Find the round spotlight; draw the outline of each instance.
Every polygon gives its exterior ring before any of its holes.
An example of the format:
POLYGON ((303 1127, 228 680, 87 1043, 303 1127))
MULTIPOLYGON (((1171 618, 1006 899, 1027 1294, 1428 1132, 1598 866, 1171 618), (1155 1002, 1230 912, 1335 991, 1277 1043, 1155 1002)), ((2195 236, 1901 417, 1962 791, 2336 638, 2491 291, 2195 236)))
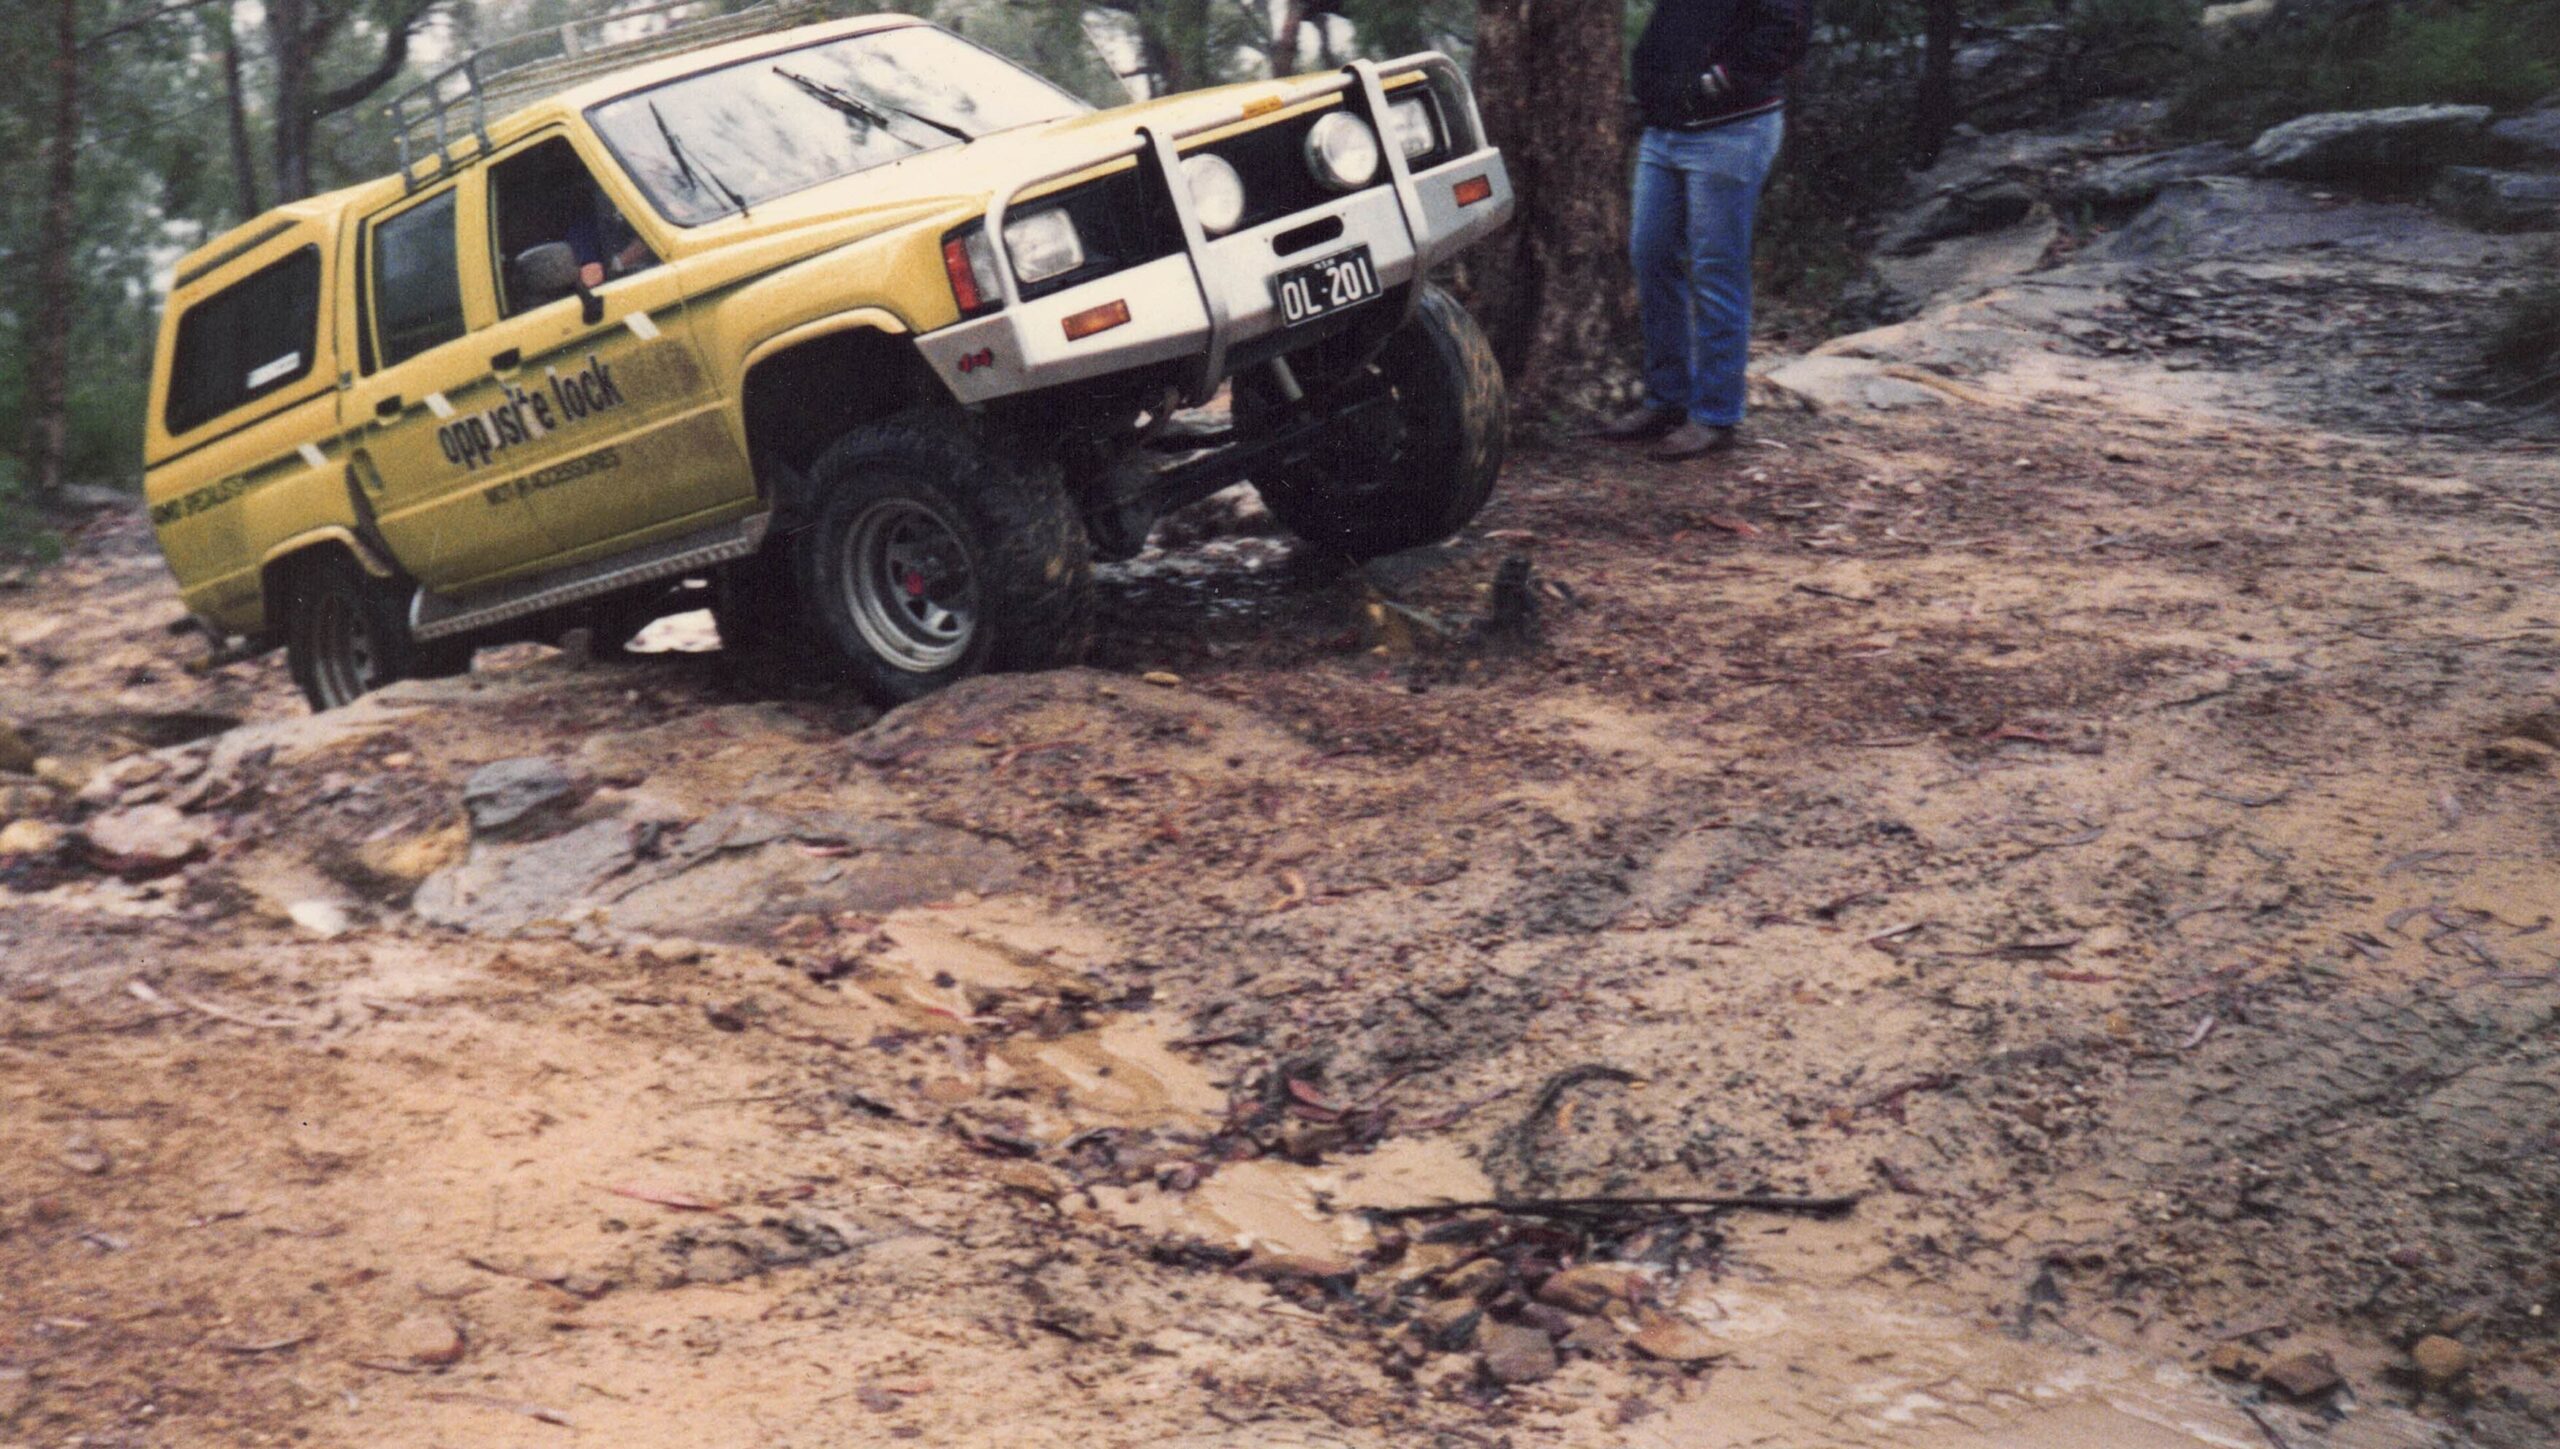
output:
POLYGON ((1231 231, 1242 221, 1246 210, 1246 194, 1243 179, 1237 169, 1223 158, 1212 154, 1201 153, 1185 158, 1181 167, 1192 198, 1194 212, 1205 231, 1212 235, 1221 235, 1231 231))
POLYGON ((1306 147, 1310 168, 1321 183, 1335 191, 1351 191, 1367 185, 1377 177, 1383 159, 1377 133, 1363 120, 1344 111, 1334 111, 1318 121, 1308 134, 1306 147))

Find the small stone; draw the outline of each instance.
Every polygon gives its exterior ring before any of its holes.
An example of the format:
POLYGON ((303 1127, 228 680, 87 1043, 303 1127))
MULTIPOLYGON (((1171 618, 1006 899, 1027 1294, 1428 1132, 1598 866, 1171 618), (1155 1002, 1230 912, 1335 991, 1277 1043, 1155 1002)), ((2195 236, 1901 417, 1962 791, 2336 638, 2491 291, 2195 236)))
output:
POLYGON ((2462 1378, 2471 1368, 2472 1354, 2466 1346, 2457 1340, 2439 1335, 2431 1335, 2420 1340, 2411 1351, 2411 1357, 2425 1386, 2433 1390, 2442 1390, 2462 1378))
POLYGON ((354 922, 343 907, 325 900, 307 900, 296 902, 288 908, 287 916, 293 924, 305 933, 322 940, 332 940, 344 935, 354 928, 354 922))
POLYGON ((529 757, 496 762, 477 770, 464 785, 463 800, 474 835, 526 839, 542 834, 544 826, 556 823, 578 803, 580 784, 558 760, 529 757))
POLYGON ((1430 1347, 1438 1351, 1448 1352, 1464 1348, 1473 1337, 1481 1316, 1481 1307, 1468 1298, 1450 1298, 1429 1304, 1414 1316, 1412 1325, 1430 1347))
POLYGON ((1321 1281, 1356 1276, 1357 1266, 1349 1260, 1331 1255, 1278 1253, 1258 1248, 1238 1269, 1247 1276, 1268 1281, 1305 1280, 1321 1281))
POLYGON ((1558 1343, 1561 1349, 1589 1356, 1604 1356, 1614 1353, 1626 1340, 1618 1328, 1602 1318, 1585 1318, 1576 1322, 1572 1328, 1558 1343))
POLYGON ((1638 1352, 1657 1361, 1684 1364, 1702 1362, 1719 1356, 1723 1351, 1716 1341, 1695 1325, 1675 1315, 1647 1314, 1642 1326, 1628 1341, 1638 1352))
POLYGON ((2343 1381, 2331 1358, 2325 1351, 2307 1350, 2291 1354, 2268 1365, 2260 1374, 2260 1381, 2295 1400, 2309 1400, 2328 1394, 2340 1386, 2343 1381))
POLYGON ((90 821, 84 830, 89 844, 112 868, 125 873, 155 873, 173 869, 203 851, 212 840, 213 827, 203 819, 186 816, 164 803, 115 811, 90 821))
POLYGON ((616 1285, 616 1280, 606 1275, 590 1271, 577 1271, 564 1276, 555 1286, 579 1298, 592 1300, 610 1292, 616 1285))
POLYGON ((47 822, 33 819, 17 820, 0 830, 0 859, 51 854, 61 846, 65 837, 61 830, 47 822))
POLYGON ((1515 1324, 1489 1323, 1480 1327, 1477 1338, 1482 1352, 1482 1366, 1487 1376, 1499 1384, 1522 1384, 1542 1381, 1557 1372, 1558 1359, 1553 1340, 1543 1331, 1515 1324))
POLYGON ((2235 1379, 2250 1379, 2255 1377, 2263 1360, 2261 1356, 2242 1343, 2226 1342, 2217 1345, 2208 1356, 2206 1362, 2209 1371, 2219 1376, 2235 1379))
POLYGON ((90 1138, 83 1134, 67 1139, 58 1159, 66 1168, 84 1175, 94 1176, 106 1174, 113 1164, 110 1156, 90 1138))
POLYGON ((1641 1284, 1640 1276, 1627 1269, 1602 1265, 1586 1264, 1558 1272, 1546 1280, 1535 1293, 1537 1301, 1571 1312, 1585 1315, 1602 1313, 1613 1303, 1632 1301, 1641 1284))
POLYGON ((386 1346, 392 1359, 439 1367, 459 1362, 465 1352, 465 1337, 459 1326, 442 1313, 420 1312, 403 1317, 391 1330, 386 1346))
POLYGON ((1166 671, 1151 671, 1142 675, 1142 681, 1148 684, 1165 688, 1179 687, 1183 682, 1181 675, 1166 671))
POLYGON ((38 757, 32 764, 31 772, 39 781, 66 795, 76 795, 86 784, 89 778, 88 773, 54 756, 38 757))
POLYGON ((1479 1301, 1491 1297, 1509 1283, 1510 1273, 1506 1266, 1497 1260, 1486 1258, 1472 1261, 1453 1270, 1442 1278, 1438 1290, 1441 1296, 1479 1301))
POLYGON ((8 721, 0 721, 0 773, 28 774, 33 772, 37 757, 34 747, 18 727, 8 721))

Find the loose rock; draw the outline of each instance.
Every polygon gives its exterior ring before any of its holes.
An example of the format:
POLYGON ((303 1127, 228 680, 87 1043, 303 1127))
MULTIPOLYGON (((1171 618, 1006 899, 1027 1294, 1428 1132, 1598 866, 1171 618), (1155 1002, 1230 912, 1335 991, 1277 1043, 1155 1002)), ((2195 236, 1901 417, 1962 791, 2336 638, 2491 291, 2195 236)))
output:
POLYGON ((1438 1290, 1441 1296, 1477 1300, 1489 1298, 1509 1282, 1509 1271, 1501 1262, 1491 1259, 1477 1259, 1453 1270, 1443 1277, 1438 1290))
POLYGON ((2483 231, 2502 232, 2560 229, 2560 176, 2495 170, 2471 166, 2452 166, 2443 172, 2428 195, 2434 207, 2464 224, 2483 231))
POLYGON ((325 900, 306 900, 293 903, 287 910, 288 919, 305 933, 322 940, 330 940, 345 935, 354 928, 354 922, 343 907, 325 900))
POLYGON ((1554 1375, 1559 1362, 1553 1341, 1543 1331, 1514 1324, 1491 1323, 1481 1326, 1478 1335, 1485 1374, 1498 1384, 1520 1384, 1537 1382, 1554 1375))
POLYGON ((464 785, 463 800, 475 836, 523 839, 536 837, 574 808, 580 794, 580 784, 558 760, 532 757, 495 762, 476 771, 464 785))
POLYGON ((1582 1265, 1556 1273, 1541 1285, 1534 1296, 1539 1302, 1574 1313, 1595 1314, 1603 1312, 1613 1303, 1630 1301, 1640 1289, 1641 1277, 1630 1270, 1603 1265, 1582 1265))
POLYGON ((18 727, 6 721, 0 721, 0 773, 29 774, 33 772, 37 757, 34 747, 18 727))
POLYGON ((2295 1400, 2308 1400, 2328 1394, 2338 1388, 2343 1381, 2330 1356, 2325 1351, 2307 1350, 2291 1354, 2268 1365, 2260 1374, 2260 1382, 2295 1400))
POLYGON ((50 854, 62 845, 65 833, 46 821, 27 819, 13 822, 0 830, 0 859, 50 854))
POLYGON ((1239 1269, 1248 1276, 1271 1281, 1298 1279, 1321 1281, 1356 1276, 1357 1265, 1346 1259, 1324 1255, 1277 1253, 1258 1249, 1239 1269))
POLYGON ((1714 1338, 1687 1320, 1668 1314, 1647 1314, 1638 1331, 1628 1341, 1639 1353, 1658 1361, 1686 1364, 1702 1362, 1719 1356, 1723 1350, 1714 1338))
POLYGON ((90 821, 84 830, 89 843, 110 868, 129 874, 150 874, 173 869, 203 851, 211 842, 214 830, 208 821, 185 815, 163 803, 115 811, 90 821))
POLYGON ((393 1358, 430 1366, 447 1366, 459 1361, 465 1351, 465 1337, 458 1325, 440 1313, 420 1312, 404 1317, 392 1329, 386 1345, 393 1358))
POLYGON ((2471 1369, 2472 1357, 2470 1350, 2458 1340, 2440 1335, 2432 1335, 2420 1340, 2411 1351, 2412 1360, 2425 1386, 2432 1390, 2441 1390, 2461 1379, 2471 1369))

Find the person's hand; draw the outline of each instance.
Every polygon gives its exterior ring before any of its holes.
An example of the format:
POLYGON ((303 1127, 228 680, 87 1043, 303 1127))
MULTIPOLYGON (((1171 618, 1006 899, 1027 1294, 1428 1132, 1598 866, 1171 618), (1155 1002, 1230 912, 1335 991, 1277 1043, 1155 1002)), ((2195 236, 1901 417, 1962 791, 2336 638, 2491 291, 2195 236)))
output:
POLYGON ((589 262, 582 266, 580 272, 580 282, 583 287, 591 289, 601 286, 606 279, 605 270, 601 263, 589 262))

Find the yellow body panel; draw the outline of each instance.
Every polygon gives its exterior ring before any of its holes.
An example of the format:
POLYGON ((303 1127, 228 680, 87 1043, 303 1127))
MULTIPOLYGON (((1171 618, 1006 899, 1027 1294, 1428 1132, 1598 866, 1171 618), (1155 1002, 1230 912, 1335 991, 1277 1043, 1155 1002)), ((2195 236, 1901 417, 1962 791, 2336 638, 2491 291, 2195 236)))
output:
POLYGON ((917 336, 960 320, 940 247, 948 231, 983 214, 995 194, 1147 124, 1267 124, 1331 99, 1284 108, 1276 82, 1233 86, 1072 117, 893 162, 694 227, 673 226, 650 207, 587 126, 586 107, 706 67, 914 20, 874 16, 732 43, 620 71, 490 123, 486 152, 473 140, 415 170, 281 208, 211 242, 180 262, 162 326, 146 441, 146 489, 161 542, 189 608, 229 633, 272 638, 262 575, 277 559, 313 542, 348 542, 437 590, 467 591, 637 547, 760 509, 740 400, 748 370, 783 347, 850 328, 917 336), (490 166, 553 136, 568 137, 612 203, 663 263, 597 288, 606 315, 591 324, 574 298, 504 319, 491 255, 490 166), (164 426, 175 338, 187 308, 305 246, 321 257, 320 325, 313 368, 299 383, 177 436, 164 426), (466 333, 411 358, 366 370, 368 228, 453 193, 466 333))

